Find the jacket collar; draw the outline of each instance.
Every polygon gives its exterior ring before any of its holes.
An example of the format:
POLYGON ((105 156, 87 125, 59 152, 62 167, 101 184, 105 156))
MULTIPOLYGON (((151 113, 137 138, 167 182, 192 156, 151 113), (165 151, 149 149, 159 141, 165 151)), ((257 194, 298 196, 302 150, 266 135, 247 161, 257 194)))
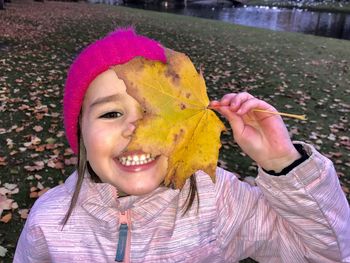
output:
MULTIPOLYGON (((90 175, 87 172, 84 177, 83 182, 76 205, 79 206, 94 217, 107 223, 118 224, 119 213, 131 209, 133 224, 140 225, 144 225, 149 223, 152 221, 161 213, 166 209, 171 209, 174 213, 174 217, 176 217, 176 213, 181 193, 179 190, 175 190, 165 187, 159 187, 149 194, 140 196, 129 196, 118 198, 118 192, 115 187, 108 183, 95 183, 90 179, 90 175)), ((76 170, 65 182, 65 186, 70 195, 73 195, 78 177, 76 170)))

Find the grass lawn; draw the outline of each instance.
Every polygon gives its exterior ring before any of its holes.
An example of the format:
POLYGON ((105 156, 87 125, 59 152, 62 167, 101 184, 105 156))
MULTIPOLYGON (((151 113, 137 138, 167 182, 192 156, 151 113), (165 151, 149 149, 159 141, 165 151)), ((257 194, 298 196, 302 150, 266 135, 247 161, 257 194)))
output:
MULTIPOLYGON (((39 195, 63 181, 74 169, 75 158, 69 149, 64 134, 62 115, 62 92, 67 69, 75 55, 87 44, 119 26, 134 25, 138 32, 158 40, 167 47, 186 53, 191 57, 197 67, 204 71, 210 99, 218 98, 229 92, 247 91, 275 105, 280 111, 307 115, 308 121, 285 119, 293 139, 309 142, 334 161, 344 190, 350 199, 350 146, 349 129, 350 95, 350 41, 340 40, 293 33, 286 33, 246 27, 210 20, 118 7, 80 3, 12 1, 5 11, 0 11, 0 131, 0 187, 2 200, 13 199, 12 208, 3 211, 0 224, 0 246, 8 250, 0 262, 11 262, 19 234, 23 226, 26 214, 39 195)), ((220 157, 219 165, 240 174, 242 178, 256 175, 256 165, 242 153, 231 139, 229 130, 222 137, 223 146, 220 157)))

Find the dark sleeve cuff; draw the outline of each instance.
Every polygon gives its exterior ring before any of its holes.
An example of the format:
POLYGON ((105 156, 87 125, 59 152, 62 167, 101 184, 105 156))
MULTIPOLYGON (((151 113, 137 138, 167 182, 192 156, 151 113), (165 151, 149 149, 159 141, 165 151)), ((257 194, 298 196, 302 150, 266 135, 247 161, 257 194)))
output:
POLYGON ((301 157, 293 162, 293 163, 281 170, 283 171, 276 173, 276 172, 272 170, 268 171, 262 168, 263 170, 264 171, 270 175, 277 176, 285 175, 287 174, 296 167, 303 162, 309 158, 308 154, 306 152, 301 144, 294 144, 294 146, 299 153, 300 153, 301 157))

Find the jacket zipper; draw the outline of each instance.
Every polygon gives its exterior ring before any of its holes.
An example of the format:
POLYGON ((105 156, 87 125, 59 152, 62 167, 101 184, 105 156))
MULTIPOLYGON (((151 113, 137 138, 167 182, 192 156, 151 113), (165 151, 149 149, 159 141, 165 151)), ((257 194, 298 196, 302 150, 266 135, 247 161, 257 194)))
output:
POLYGON ((130 255, 131 235, 130 226, 131 224, 130 211, 128 210, 124 212, 121 212, 120 215, 119 237, 117 248, 117 251, 115 261, 120 262, 129 263, 130 261, 130 255))

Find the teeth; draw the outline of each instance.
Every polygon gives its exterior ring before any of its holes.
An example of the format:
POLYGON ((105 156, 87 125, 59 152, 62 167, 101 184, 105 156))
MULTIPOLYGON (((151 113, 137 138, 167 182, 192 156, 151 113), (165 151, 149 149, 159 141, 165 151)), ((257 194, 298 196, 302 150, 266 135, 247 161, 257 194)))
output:
POLYGON ((150 155, 152 154, 144 154, 140 155, 136 155, 130 156, 132 155, 120 157, 119 159, 120 163, 124 165, 124 166, 139 165, 145 164, 150 162, 156 159, 150 155))

